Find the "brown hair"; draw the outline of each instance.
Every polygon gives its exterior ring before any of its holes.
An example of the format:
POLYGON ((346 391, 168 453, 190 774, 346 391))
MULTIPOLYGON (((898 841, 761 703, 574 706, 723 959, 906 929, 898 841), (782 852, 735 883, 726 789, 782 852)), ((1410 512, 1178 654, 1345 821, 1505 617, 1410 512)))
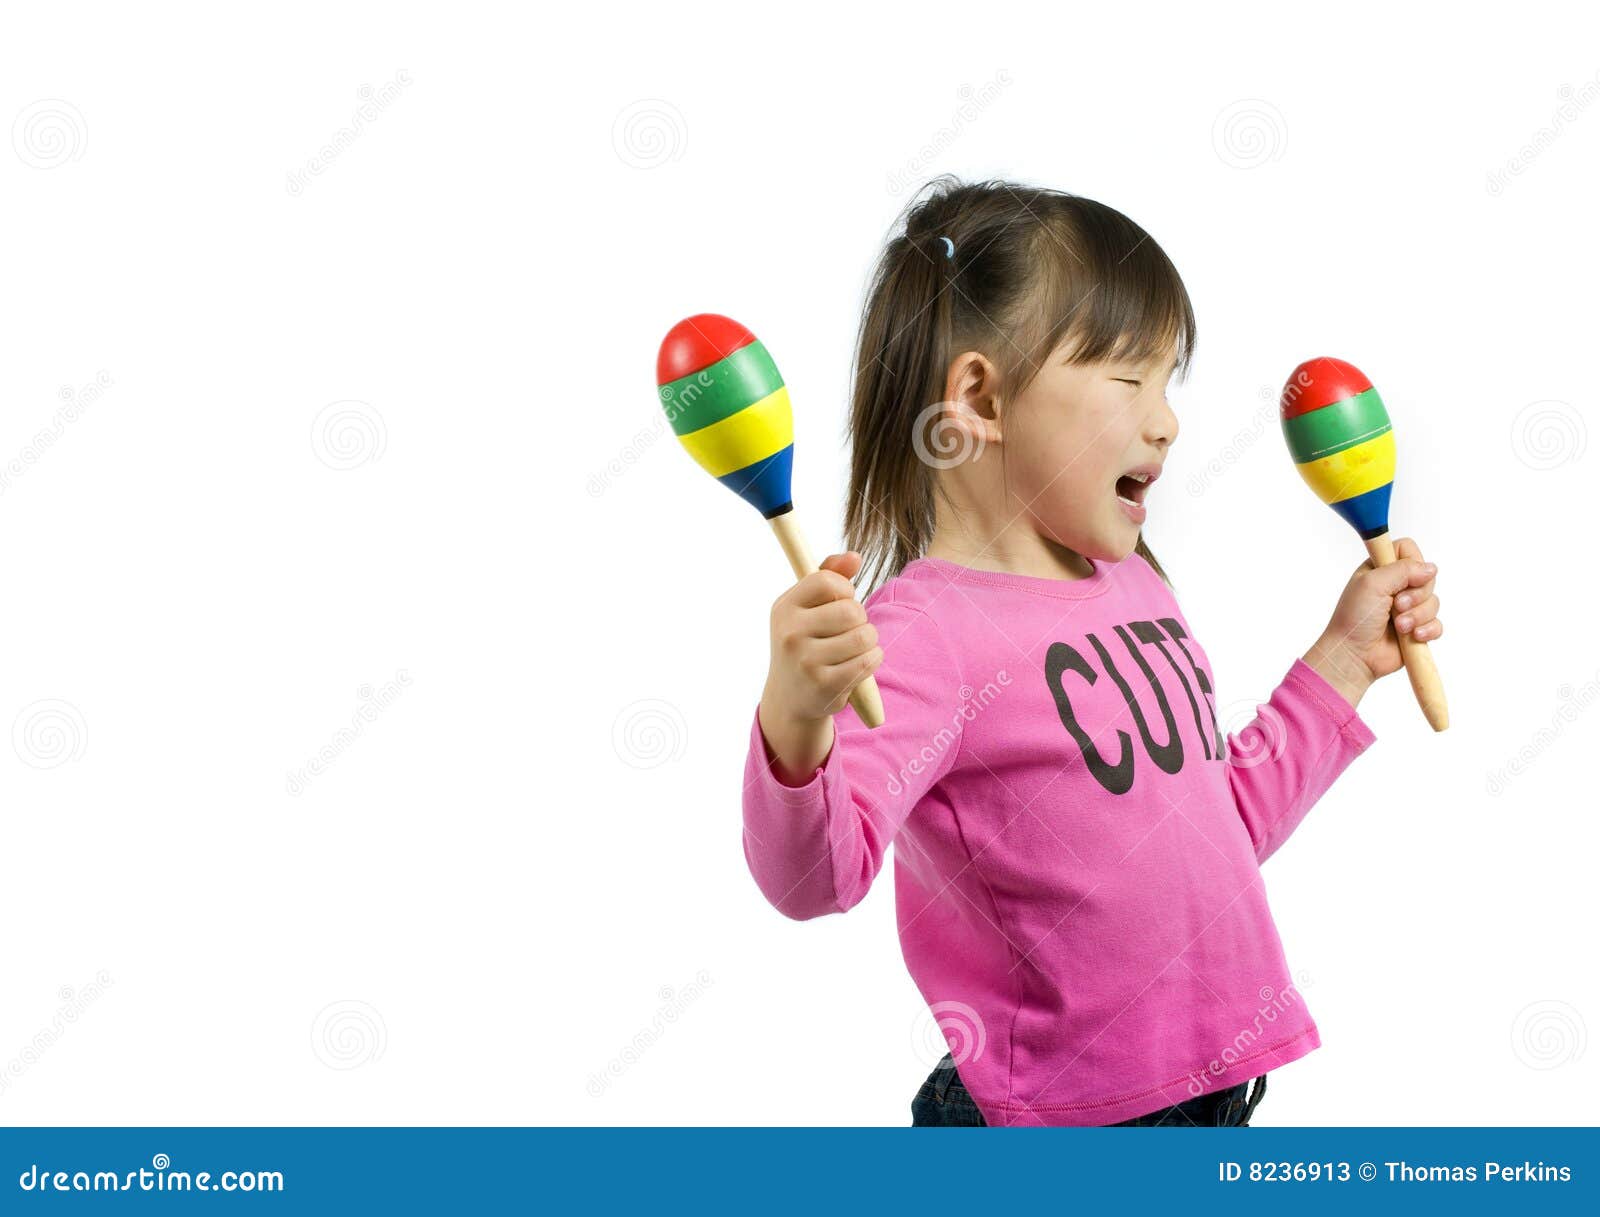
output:
MULTIPOLYGON (((845 531, 848 547, 861 553, 864 591, 923 554, 935 528, 936 471, 917 453, 933 450, 927 433, 934 429, 950 361, 965 350, 978 350, 996 363, 1002 391, 1014 396, 1026 388, 1048 356, 1070 335, 1077 340, 1071 362, 1081 364, 1112 358, 1153 358, 1177 345, 1179 377, 1188 372, 1195 340, 1195 319, 1187 292, 1172 262, 1142 228, 1114 209, 1082 196, 999 181, 965 184, 947 176, 928 183, 902 215, 872 277, 858 337, 849 425, 852 458, 845 531)), ((1135 551, 1167 578, 1140 535, 1135 551)))

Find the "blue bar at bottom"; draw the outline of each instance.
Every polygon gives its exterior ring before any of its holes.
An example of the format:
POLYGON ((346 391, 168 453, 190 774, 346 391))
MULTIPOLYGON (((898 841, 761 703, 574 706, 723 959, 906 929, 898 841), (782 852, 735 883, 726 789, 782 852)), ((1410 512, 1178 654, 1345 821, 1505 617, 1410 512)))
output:
POLYGON ((205 1208, 314 1213, 506 1211, 540 1213, 622 1208, 644 1212, 787 1214, 992 1213, 1030 1208, 1050 1214, 1083 1211, 1083 1205, 1182 1205, 1177 1211, 1253 1212, 1278 1203, 1303 1211, 1405 1212, 1447 1206, 1451 1212, 1600 1212, 1595 1167, 1600 1131, 1592 1128, 1071 1129, 391 1128, 0 1128, 0 1214, 22 1214, 91 1205, 102 1211, 205 1208))

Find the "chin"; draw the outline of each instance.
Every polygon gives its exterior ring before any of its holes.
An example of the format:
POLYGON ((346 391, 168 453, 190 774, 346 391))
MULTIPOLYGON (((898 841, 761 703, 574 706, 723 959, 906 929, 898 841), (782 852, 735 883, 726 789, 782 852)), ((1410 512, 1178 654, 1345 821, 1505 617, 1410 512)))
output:
POLYGON ((1130 529, 1123 527, 1115 530, 1111 535, 1095 539, 1087 549, 1079 551, 1085 556, 1101 562, 1114 563, 1119 562, 1133 554, 1143 531, 1137 527, 1130 529))
POLYGON ((1041 536, 1085 558, 1104 564, 1114 564, 1122 561, 1134 552, 1142 532, 1139 527, 1131 527, 1131 521, 1124 519, 1119 527, 1115 524, 1086 536, 1066 530, 1042 529, 1041 536))
POLYGON ((1121 547, 1114 552, 1107 555, 1103 560, 1112 563, 1117 563, 1122 561, 1131 556, 1136 550, 1136 543, 1121 547))

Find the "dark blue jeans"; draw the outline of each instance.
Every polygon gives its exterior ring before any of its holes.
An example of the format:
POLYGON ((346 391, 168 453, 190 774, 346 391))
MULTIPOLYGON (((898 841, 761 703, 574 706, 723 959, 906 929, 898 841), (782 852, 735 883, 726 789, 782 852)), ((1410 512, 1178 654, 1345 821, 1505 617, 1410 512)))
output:
MULTIPOLYGON (((1248 1127, 1250 1117, 1266 1091, 1266 1074, 1255 1078, 1255 1092, 1247 1097, 1249 1084, 1244 1083, 1138 1116, 1111 1126, 1248 1127)), ((960 1078, 951 1055, 947 1053, 922 1085, 912 1102, 913 1126, 986 1126, 986 1121, 960 1078)))

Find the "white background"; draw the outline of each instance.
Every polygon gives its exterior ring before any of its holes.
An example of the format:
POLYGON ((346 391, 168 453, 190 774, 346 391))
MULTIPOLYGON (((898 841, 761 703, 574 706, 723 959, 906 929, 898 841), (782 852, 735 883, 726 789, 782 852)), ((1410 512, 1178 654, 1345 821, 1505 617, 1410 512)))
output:
POLYGON ((1391 521, 1438 562, 1447 635, 1435 648, 1454 724, 1433 735, 1400 676, 1379 684, 1360 707, 1378 737, 1264 871, 1283 940, 1326 1046, 1274 1075, 1258 1124, 1556 1124, 1592 1121, 1600 1068, 1594 767, 1600 651, 1593 628, 1599 19, 1588 8, 1524 5, 1483 18, 1397 6, 1118 11, 995 4, 952 6, 527 8, 277 5, 249 19, 210 7, 36 6, 10 10, 0 37, 0 267, 0 548, 5 560, 1 700, 0 1117, 5 1123, 898 1124, 938 1051, 894 938, 891 869, 850 915, 793 924, 761 900, 740 853, 739 794, 747 727, 766 667, 766 610, 790 576, 762 521, 694 467, 658 418, 652 366, 661 334, 690 312, 733 313, 770 345, 797 404, 796 502, 818 556, 837 546, 846 467, 841 445, 851 346, 867 271, 913 183, 939 171, 1001 176, 1087 194, 1128 212, 1169 252, 1193 293, 1201 336, 1194 376, 1172 395, 1183 429, 1145 530, 1218 671, 1220 704, 1261 699, 1321 630, 1362 546, 1299 482, 1277 433, 1274 394, 1300 359, 1336 353, 1368 371, 1391 409, 1401 456, 1391 521), (337 757, 292 794, 289 777, 326 747, 337 757), (387 101, 353 131, 363 86, 387 101), (398 691, 366 722, 364 693, 398 691))

